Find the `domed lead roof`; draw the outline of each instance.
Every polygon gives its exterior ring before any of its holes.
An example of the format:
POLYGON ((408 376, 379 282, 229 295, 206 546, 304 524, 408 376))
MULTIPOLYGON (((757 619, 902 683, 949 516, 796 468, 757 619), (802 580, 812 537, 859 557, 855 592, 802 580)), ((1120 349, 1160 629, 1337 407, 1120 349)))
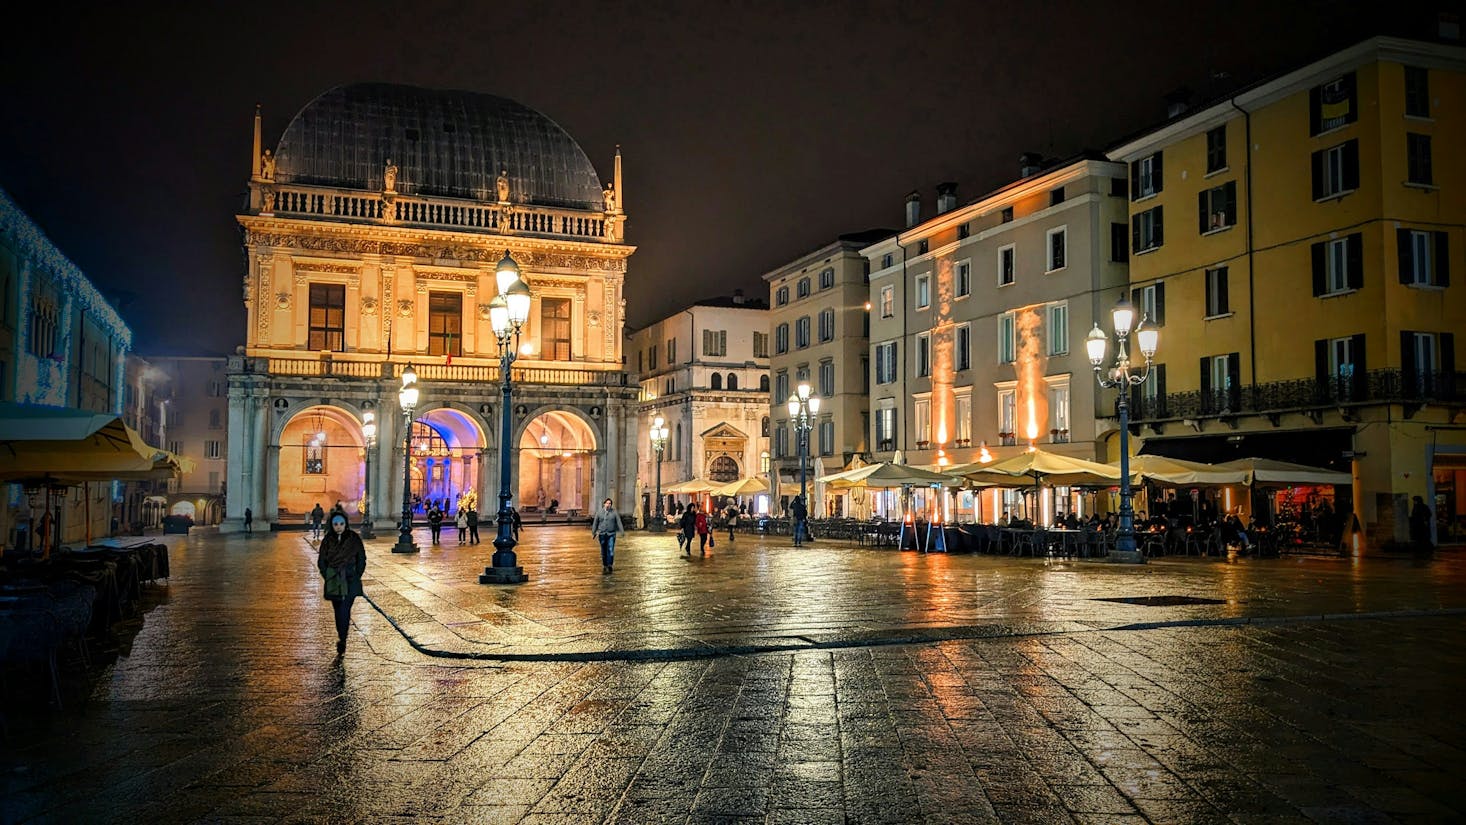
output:
POLYGON ((399 168, 395 189, 403 195, 433 195, 486 201, 497 200, 496 180, 501 169, 507 170, 511 202, 601 210, 603 203, 599 178, 587 155, 567 132, 547 116, 511 100, 486 94, 376 83, 360 83, 333 88, 311 101, 294 117, 281 138, 276 153, 276 181, 380 191, 388 160, 399 168))

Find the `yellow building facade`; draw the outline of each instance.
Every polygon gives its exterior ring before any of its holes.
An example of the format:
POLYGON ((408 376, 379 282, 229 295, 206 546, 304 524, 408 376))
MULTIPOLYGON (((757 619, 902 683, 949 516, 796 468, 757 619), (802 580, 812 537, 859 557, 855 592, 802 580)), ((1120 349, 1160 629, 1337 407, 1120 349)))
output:
MULTIPOLYGON (((1456 370, 1455 331, 1466 328, 1466 156, 1466 48, 1376 37, 1177 119, 1114 148, 1108 157, 1129 164, 1131 300, 1163 331, 1155 378, 1132 395, 1132 422, 1143 451, 1209 461, 1258 456, 1350 470, 1355 479, 1348 496, 1333 503, 1340 513, 1353 512, 1371 547, 1406 542, 1411 498, 1421 495, 1436 515, 1437 540, 1454 538, 1466 508, 1466 384, 1456 370)), ((1281 500, 1250 502, 1256 508, 1307 504, 1281 500)))

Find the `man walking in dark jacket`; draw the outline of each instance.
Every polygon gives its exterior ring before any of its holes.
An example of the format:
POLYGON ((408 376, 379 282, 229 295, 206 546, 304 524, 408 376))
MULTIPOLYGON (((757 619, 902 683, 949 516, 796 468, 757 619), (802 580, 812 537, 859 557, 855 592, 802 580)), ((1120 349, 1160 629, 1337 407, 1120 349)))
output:
POLYGON ((797 547, 802 546, 806 533, 806 524, 808 512, 802 496, 796 496, 790 508, 792 520, 794 544, 797 547))
POLYGON ((477 510, 470 508, 467 513, 467 520, 469 535, 469 543, 475 545, 481 542, 480 541, 478 530, 479 524, 479 515, 477 510))

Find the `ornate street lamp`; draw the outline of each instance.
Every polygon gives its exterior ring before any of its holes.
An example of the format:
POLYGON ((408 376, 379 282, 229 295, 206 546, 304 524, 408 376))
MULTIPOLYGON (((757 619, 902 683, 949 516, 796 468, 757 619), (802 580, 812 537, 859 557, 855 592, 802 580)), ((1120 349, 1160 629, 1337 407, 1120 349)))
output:
POLYGON ((364 453, 365 466, 364 471, 362 506, 362 522, 360 534, 363 539, 375 538, 371 517, 371 480, 370 465, 372 453, 376 446, 377 428, 374 411, 368 410, 363 412, 362 432, 366 446, 364 453))
POLYGON ((1111 313, 1117 342, 1115 362, 1106 378, 1102 373, 1102 365, 1105 359, 1107 343, 1106 335, 1096 323, 1084 342, 1099 385, 1105 388, 1119 388, 1118 409, 1120 434, 1121 503, 1119 528, 1115 549, 1110 556, 1111 561, 1130 563, 1144 563, 1144 557, 1137 549, 1134 533, 1132 498, 1129 470, 1128 422, 1128 396, 1130 388, 1141 385, 1148 379, 1154 355, 1158 347, 1159 331, 1153 326, 1147 327, 1143 318, 1135 331, 1137 347, 1144 359, 1143 372, 1132 374, 1127 345, 1135 315, 1132 305, 1123 296, 1111 313))
POLYGON ((667 443, 669 431, 663 416, 657 415, 653 419, 650 431, 651 444, 655 453, 655 481, 656 497, 655 516, 648 528, 650 532, 665 532, 665 526, 664 502, 661 491, 661 465, 667 443))
POLYGON ((492 564, 479 578, 479 583, 522 583, 529 578, 517 564, 510 503, 511 466, 512 396, 511 367, 516 358, 521 330, 528 318, 531 304, 531 291, 520 275, 520 269, 507 249, 496 270, 497 295, 490 301, 490 318, 493 331, 499 345, 501 360, 502 411, 500 433, 500 504, 492 564))
POLYGON ((403 489, 402 494, 402 510, 398 541, 392 548, 393 553, 415 553, 419 551, 412 538, 411 472, 410 474, 413 412, 418 403, 420 390, 417 385, 417 375, 410 363, 401 376, 402 384, 399 394, 399 403, 404 415, 403 489))
POLYGON ((807 524, 809 503, 808 486, 809 433, 813 425, 813 418, 818 412, 820 405, 820 397, 811 395, 811 388, 808 382, 801 382, 797 387, 796 393, 791 395, 787 403, 788 410, 797 432, 800 475, 800 496, 806 509, 806 518, 796 528, 796 545, 810 540, 807 524))

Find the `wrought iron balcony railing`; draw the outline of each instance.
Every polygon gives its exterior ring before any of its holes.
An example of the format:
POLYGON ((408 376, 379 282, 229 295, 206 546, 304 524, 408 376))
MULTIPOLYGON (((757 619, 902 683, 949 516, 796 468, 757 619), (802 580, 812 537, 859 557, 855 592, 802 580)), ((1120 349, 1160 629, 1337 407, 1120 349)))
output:
POLYGON ((1466 372, 1429 372, 1408 374, 1398 369, 1381 369, 1348 378, 1305 379, 1271 382, 1214 392, 1187 391, 1148 397, 1140 396, 1130 399, 1130 419, 1137 422, 1316 410, 1374 403, 1401 403, 1410 404, 1466 402, 1466 372))

